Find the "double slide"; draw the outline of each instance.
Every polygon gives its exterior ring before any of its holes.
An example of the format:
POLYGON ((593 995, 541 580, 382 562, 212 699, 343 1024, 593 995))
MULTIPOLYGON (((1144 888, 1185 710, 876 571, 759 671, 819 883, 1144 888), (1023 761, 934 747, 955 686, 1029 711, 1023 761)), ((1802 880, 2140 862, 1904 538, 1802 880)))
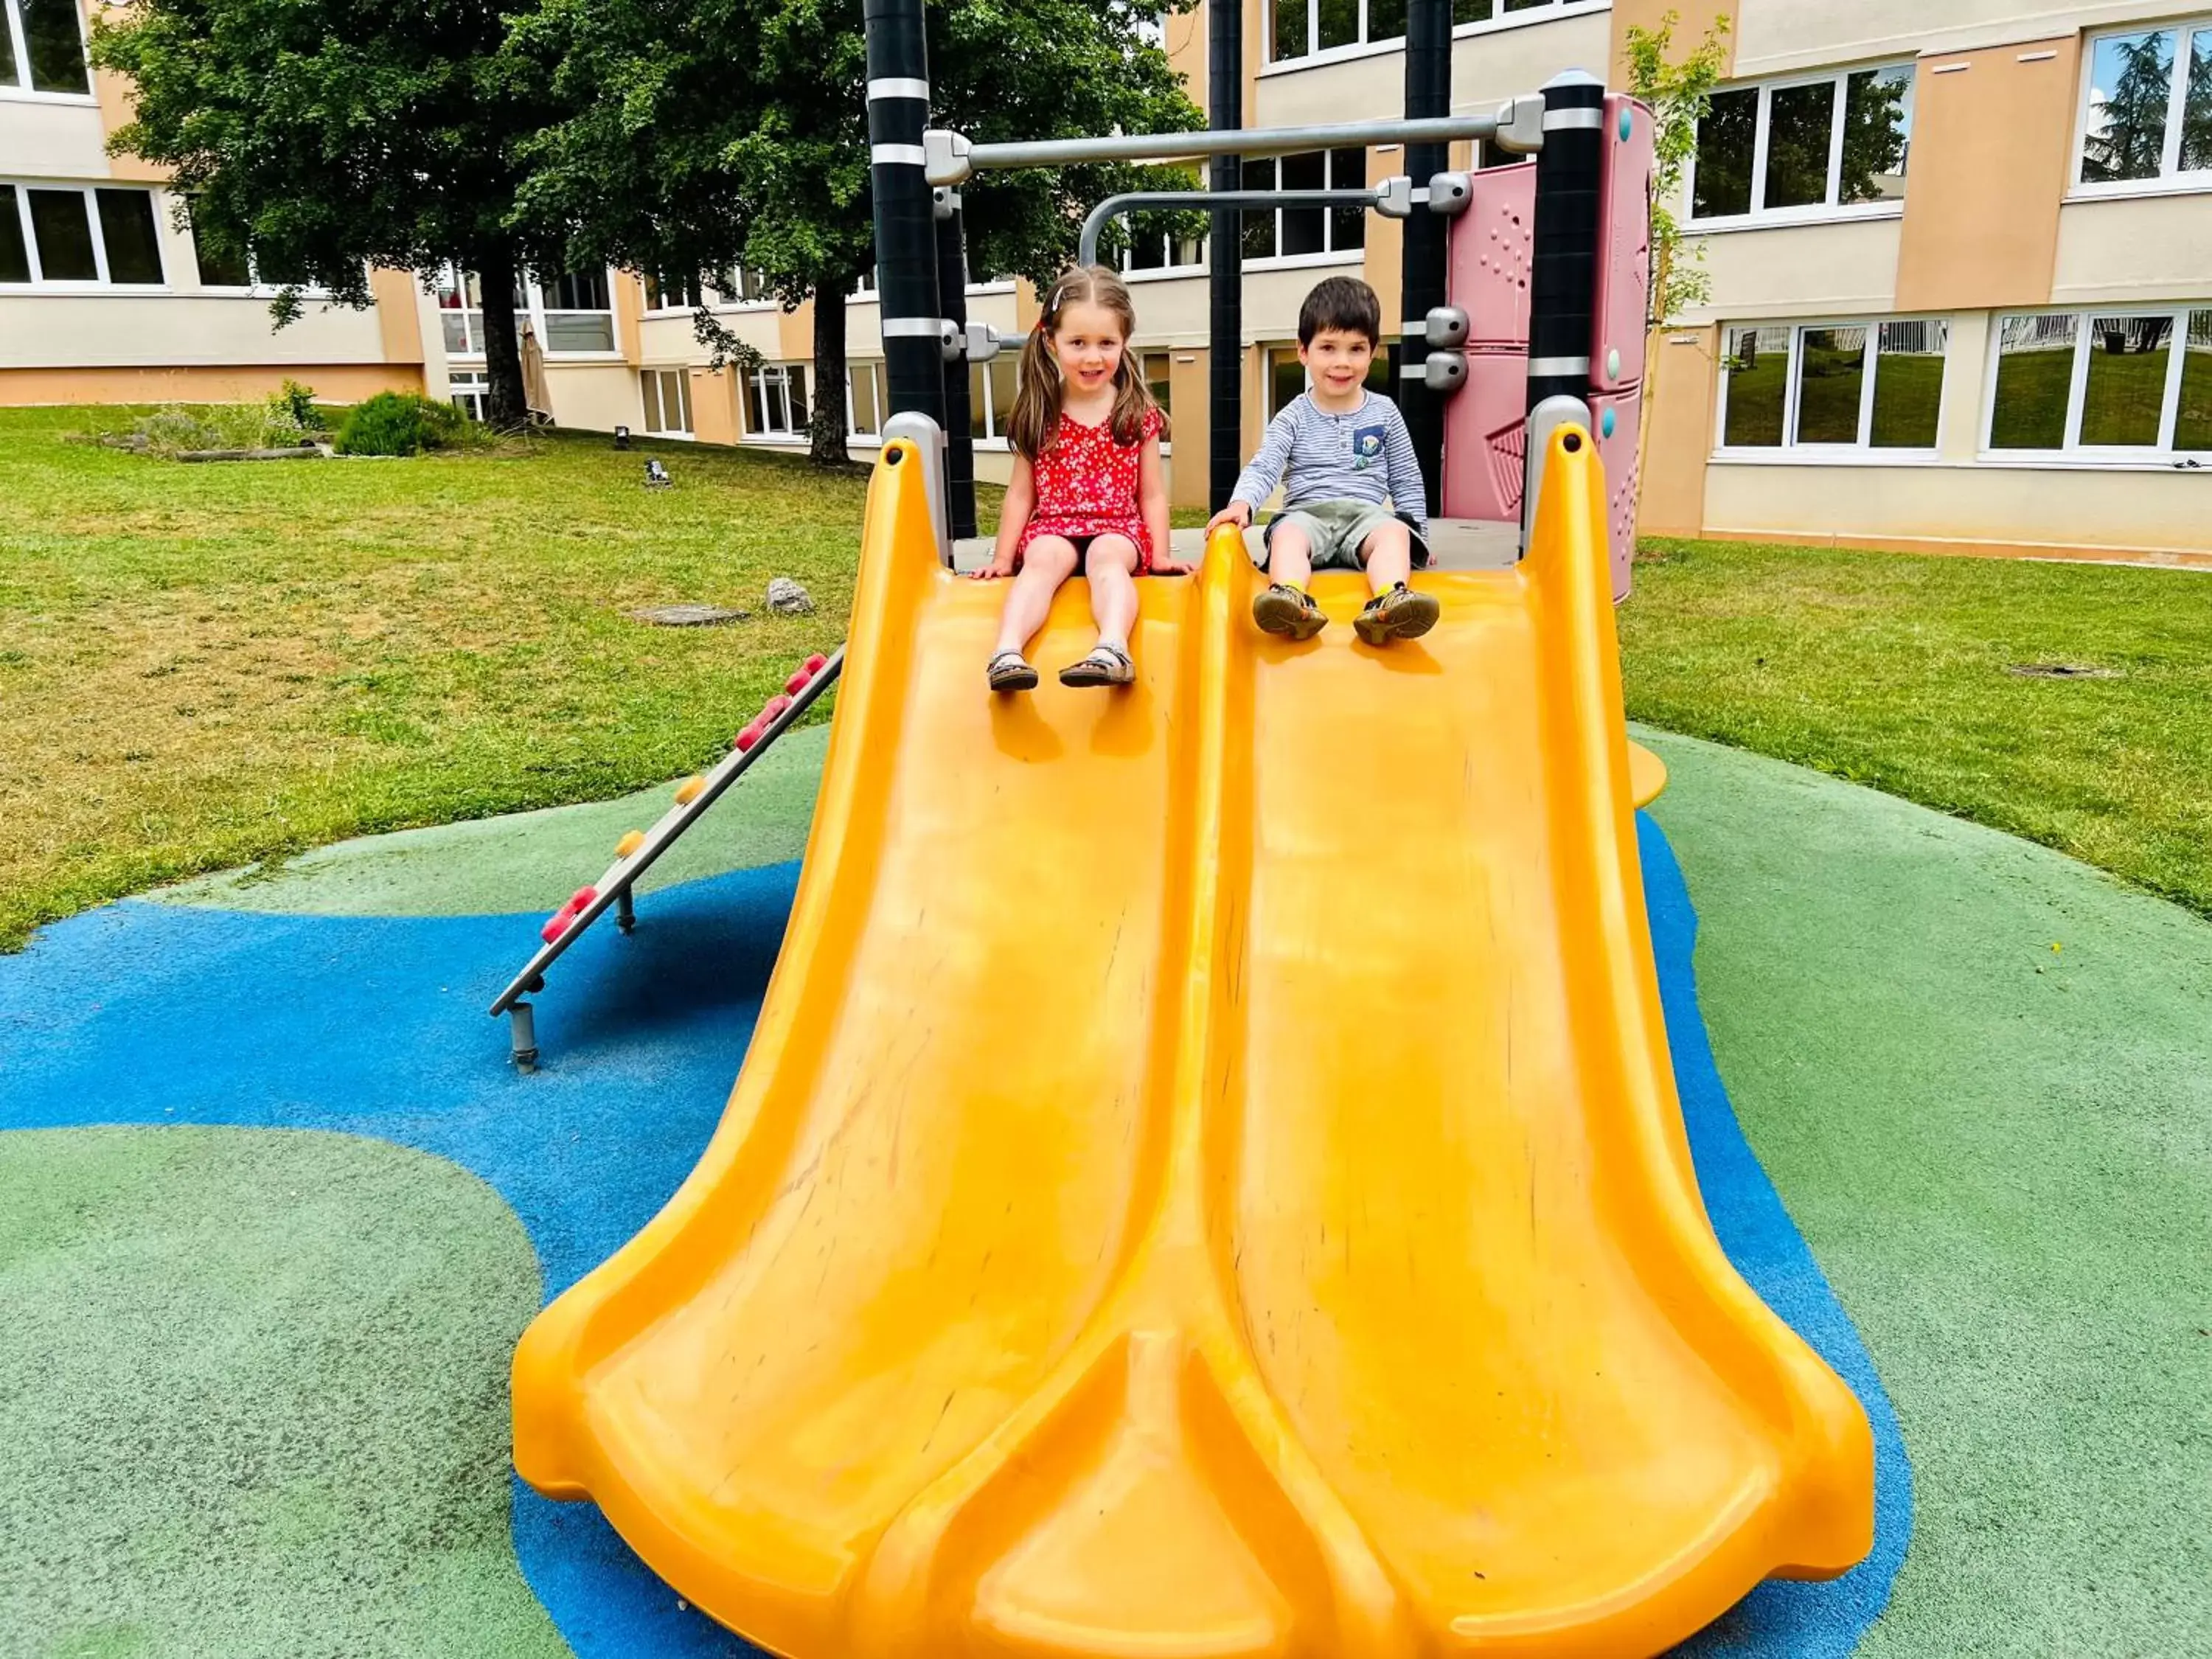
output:
MULTIPOLYGON (((1426 638, 1372 651, 1348 627, 1363 595, 1344 575, 1316 585, 1333 626, 1303 645, 1252 629, 1253 572, 1234 535, 1216 537, 1196 577, 1144 581, 1132 689, 990 696, 981 677, 1003 593, 939 565, 919 452, 890 443, 872 487, 849 649, 813 831, 786 942, 727 1113, 696 1170, 640 1236, 539 1316, 514 1360, 517 1468, 542 1492, 595 1501, 676 1590, 760 1646, 800 1659, 1230 1659, 1656 1654, 1711 1620, 1765 1576, 1832 1577, 1872 1541, 1872 1437, 1851 1393, 1736 1276, 1705 1220, 1674 1091, 1640 884, 1595 447, 1572 426, 1552 434, 1530 555, 1513 570, 1424 575, 1443 619, 1426 638)), ((1036 654, 1054 666, 1089 645, 1086 596, 1063 588, 1036 654)))

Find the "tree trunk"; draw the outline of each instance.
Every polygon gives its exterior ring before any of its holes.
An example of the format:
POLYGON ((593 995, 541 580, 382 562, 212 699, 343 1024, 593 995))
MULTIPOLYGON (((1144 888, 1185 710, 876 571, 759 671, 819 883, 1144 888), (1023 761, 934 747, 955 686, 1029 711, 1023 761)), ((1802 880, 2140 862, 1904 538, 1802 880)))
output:
POLYGON ((817 284, 813 295, 813 340, 816 387, 810 434, 810 459, 815 465, 831 468, 848 465, 847 390, 847 307, 844 295, 852 284, 817 284))
POLYGON ((477 264, 482 301, 487 381, 486 423, 500 430, 517 429, 526 425, 528 411, 514 297, 518 282, 513 250, 502 244, 480 251, 477 264))

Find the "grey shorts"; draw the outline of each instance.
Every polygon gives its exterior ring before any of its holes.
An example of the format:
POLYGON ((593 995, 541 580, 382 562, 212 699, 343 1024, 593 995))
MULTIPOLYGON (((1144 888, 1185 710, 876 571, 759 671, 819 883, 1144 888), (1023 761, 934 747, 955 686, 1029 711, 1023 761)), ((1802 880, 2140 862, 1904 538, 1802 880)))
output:
MULTIPOLYGON (((1266 527, 1254 561, 1264 569, 1267 567, 1267 546, 1279 528, 1287 523, 1297 526, 1307 538, 1313 568, 1363 569, 1360 547, 1379 526, 1405 521, 1389 507, 1351 499, 1308 502, 1279 514, 1266 527)), ((1418 568, 1428 564, 1429 553, 1420 535, 1408 524, 1413 566, 1418 568)))

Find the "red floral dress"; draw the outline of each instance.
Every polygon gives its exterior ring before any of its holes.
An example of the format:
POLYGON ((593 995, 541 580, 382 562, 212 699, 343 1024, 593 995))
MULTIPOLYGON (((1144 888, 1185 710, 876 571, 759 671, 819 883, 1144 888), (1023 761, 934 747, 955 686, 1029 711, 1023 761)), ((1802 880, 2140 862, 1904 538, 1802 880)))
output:
POLYGON ((1139 492, 1142 450, 1163 428, 1158 409, 1146 410, 1136 443, 1125 446, 1114 441, 1111 417, 1096 427, 1081 423, 1063 411, 1055 432, 1034 465, 1036 504, 1016 549, 1016 568, 1030 541, 1042 535, 1058 535, 1081 544, 1089 538, 1109 532, 1127 535, 1139 551, 1138 574, 1149 571, 1155 555, 1141 516, 1139 492))

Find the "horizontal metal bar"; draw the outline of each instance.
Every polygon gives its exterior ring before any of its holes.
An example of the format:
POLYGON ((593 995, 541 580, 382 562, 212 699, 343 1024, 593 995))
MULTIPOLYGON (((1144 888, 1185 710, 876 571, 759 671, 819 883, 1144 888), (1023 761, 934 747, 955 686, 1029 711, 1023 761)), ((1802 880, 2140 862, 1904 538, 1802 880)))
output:
POLYGON ((1380 185, 1360 188, 1215 191, 1188 191, 1126 192, 1107 198, 1090 211, 1080 231, 1079 263, 1086 266, 1097 264, 1097 244, 1105 225, 1112 218, 1132 209, 1160 209, 1237 210, 1268 207, 1375 206, 1382 193, 1380 185))
POLYGON ((1496 137, 1500 124, 1496 112, 1411 120, 1401 118, 1278 128, 1253 128, 970 145, 943 166, 933 165, 929 176, 932 184, 957 184, 975 172, 1110 161, 1183 160, 1221 155, 1265 156, 1311 149, 1394 143, 1431 143, 1496 137))

